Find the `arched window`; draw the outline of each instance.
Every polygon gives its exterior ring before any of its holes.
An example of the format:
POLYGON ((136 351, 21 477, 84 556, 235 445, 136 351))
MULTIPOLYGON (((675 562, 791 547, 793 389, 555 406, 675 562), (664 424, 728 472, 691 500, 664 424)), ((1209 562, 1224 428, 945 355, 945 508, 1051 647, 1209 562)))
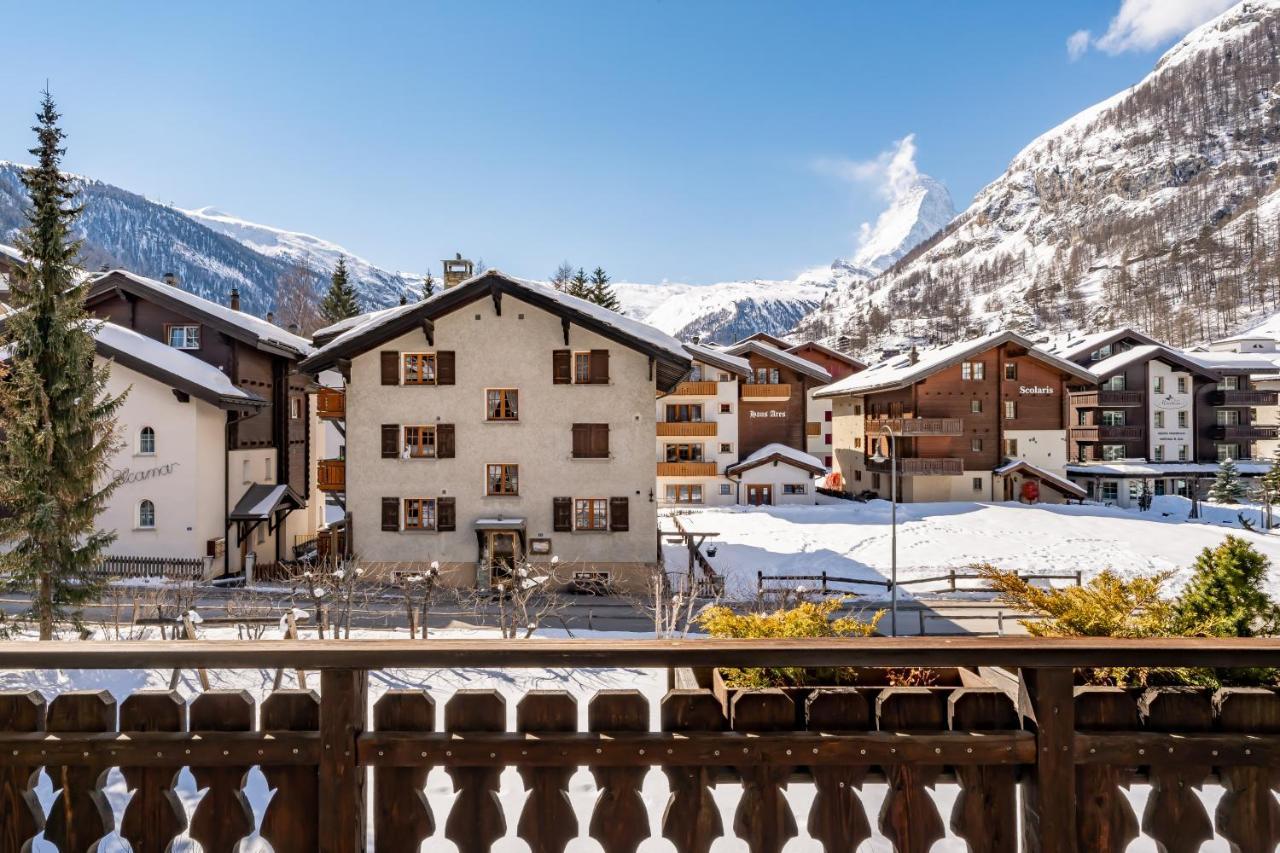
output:
POLYGON ((154 503, 151 500, 145 499, 138 504, 138 527, 141 529, 154 529, 156 524, 156 516, 154 503))
POLYGON ((138 453, 145 455, 153 455, 156 451, 155 432, 153 428, 149 426, 145 426, 140 429, 138 440, 138 453))

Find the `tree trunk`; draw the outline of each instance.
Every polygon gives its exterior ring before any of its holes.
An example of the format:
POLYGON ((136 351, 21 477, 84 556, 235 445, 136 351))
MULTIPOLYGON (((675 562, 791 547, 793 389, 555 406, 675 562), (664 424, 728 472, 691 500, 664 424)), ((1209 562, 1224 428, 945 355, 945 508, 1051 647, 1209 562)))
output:
POLYGON ((36 607, 39 624, 40 641, 54 640, 54 612, 52 596, 52 579, 50 573, 46 571, 42 571, 39 576, 38 594, 36 607))

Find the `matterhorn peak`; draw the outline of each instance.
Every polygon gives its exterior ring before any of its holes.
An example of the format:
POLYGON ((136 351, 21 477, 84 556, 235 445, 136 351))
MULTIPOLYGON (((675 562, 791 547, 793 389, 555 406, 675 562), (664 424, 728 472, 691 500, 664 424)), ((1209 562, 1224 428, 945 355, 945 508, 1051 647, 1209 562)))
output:
POLYGON ((879 191, 888 203, 874 223, 863 223, 860 229, 858 252, 843 266, 864 271, 870 276, 883 272, 913 248, 945 227, 956 215, 950 194, 942 183, 918 170, 915 160, 916 148, 913 134, 900 141, 883 163, 879 191))

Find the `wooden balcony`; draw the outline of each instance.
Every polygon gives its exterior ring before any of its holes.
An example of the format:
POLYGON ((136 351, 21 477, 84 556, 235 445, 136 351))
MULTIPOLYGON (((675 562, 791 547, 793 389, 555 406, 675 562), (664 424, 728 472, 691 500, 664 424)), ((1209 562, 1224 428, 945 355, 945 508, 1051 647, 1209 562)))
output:
POLYGON ((332 492, 340 492, 345 491, 345 459, 340 458, 336 459, 323 459, 318 461, 317 476, 317 486, 321 491, 332 492))
MULTIPOLYGON (((936 458, 907 457, 897 459, 897 469, 900 475, 907 476, 958 476, 964 474, 963 459, 942 457, 936 458)), ((889 473, 891 469, 890 459, 886 459, 883 463, 877 463, 867 459, 867 466, 869 470, 884 473, 889 473)))
POLYGON ((1123 441, 1130 440, 1143 440, 1147 432, 1143 426, 1072 425, 1069 429, 1070 440, 1087 442, 1092 441, 1115 440, 1123 441))
POLYGON ((789 400, 791 396, 791 386, 787 384, 772 384, 746 383, 741 386, 741 400, 752 402, 768 402, 789 400))
POLYGON ((1142 405, 1142 392, 1123 390, 1090 390, 1070 393, 1070 404, 1081 408, 1104 407, 1134 407, 1142 405))
POLYGON ((717 423, 713 421, 706 421, 702 422, 657 422, 657 436, 662 437, 708 437, 717 435, 717 423))
POLYGON ((1211 397, 1212 405, 1219 406, 1275 406, 1280 396, 1280 392, 1260 390, 1216 390, 1211 397))
POLYGON ((316 406, 317 416, 322 419, 335 420, 345 419, 345 394, 343 390, 323 388, 316 394, 316 406))
POLYGON ((905 417, 903 418, 883 418, 866 421, 866 432, 873 437, 888 430, 897 436, 909 437, 922 436, 959 436, 964 434, 964 420, 959 418, 921 418, 905 417))
POLYGON ((657 477, 711 477, 717 475, 717 467, 715 462, 696 461, 687 461, 683 462, 657 462, 657 477))
POLYGON ((1237 424, 1233 425, 1214 425, 1213 430, 1214 439, 1232 439, 1265 440, 1277 438, 1280 433, 1280 427, 1272 425, 1252 425, 1237 424))
POLYGON ((668 396, 709 397, 715 397, 718 392, 718 382, 702 380, 700 381, 686 381, 678 383, 676 387, 668 396))

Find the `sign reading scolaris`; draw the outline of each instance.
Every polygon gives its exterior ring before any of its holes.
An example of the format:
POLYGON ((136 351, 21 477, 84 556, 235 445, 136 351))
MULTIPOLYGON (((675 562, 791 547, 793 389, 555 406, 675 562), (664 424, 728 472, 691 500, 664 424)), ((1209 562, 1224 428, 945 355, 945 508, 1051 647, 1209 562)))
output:
POLYGON ((788 413, 784 410, 775 410, 762 411, 752 410, 748 410, 749 419, 766 418, 786 418, 788 413))
POLYGON ((136 471, 126 468, 114 472, 119 479, 120 484, 129 484, 171 475, 180 463, 174 462, 147 469, 136 471))
POLYGON ((1019 388, 1019 395, 1036 396, 1051 396, 1056 392, 1052 386, 1029 386, 1021 385, 1019 388))

